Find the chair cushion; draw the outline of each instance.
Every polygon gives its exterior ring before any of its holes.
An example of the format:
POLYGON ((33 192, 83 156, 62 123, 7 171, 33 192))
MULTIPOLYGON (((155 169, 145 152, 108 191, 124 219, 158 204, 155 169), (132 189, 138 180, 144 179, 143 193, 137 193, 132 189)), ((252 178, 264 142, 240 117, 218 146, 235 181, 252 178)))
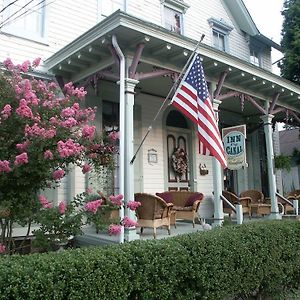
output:
POLYGON ((185 207, 192 206, 193 206, 193 203, 197 200, 202 200, 203 198, 203 194, 201 193, 194 193, 186 200, 185 207))
POLYGON ((161 198, 167 203, 172 203, 173 199, 172 194, 168 192, 165 192, 161 193, 156 193, 156 197, 157 196, 161 198))

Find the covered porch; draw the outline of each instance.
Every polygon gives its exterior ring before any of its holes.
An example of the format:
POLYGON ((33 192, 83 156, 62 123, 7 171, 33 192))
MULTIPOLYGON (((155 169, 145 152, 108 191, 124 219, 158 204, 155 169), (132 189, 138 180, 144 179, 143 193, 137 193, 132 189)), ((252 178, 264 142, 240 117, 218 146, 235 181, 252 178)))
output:
MULTIPOLYGON (((54 74, 61 86, 70 81, 87 88, 88 92, 87 102, 98 106, 98 117, 95 123, 100 131, 106 126, 103 122, 105 113, 103 103, 112 102, 112 107, 117 104, 118 119, 114 125, 120 130, 120 156, 114 188, 115 193, 125 194, 125 201, 133 200, 135 191, 153 193, 169 190, 168 167, 167 135, 172 131, 186 134, 189 153, 189 175, 184 188, 204 193, 207 200, 214 203, 214 218, 223 221, 223 210, 220 193, 229 183, 237 194, 246 189, 265 189, 266 196, 271 198, 272 214, 276 219, 279 215, 276 193, 278 189, 273 162, 274 156, 273 129, 276 122, 288 120, 299 124, 300 100, 300 88, 270 72, 202 43, 198 50, 202 57, 204 70, 209 84, 211 96, 215 101, 215 107, 219 114, 219 123, 221 128, 243 124, 247 126, 248 143, 247 147, 249 167, 225 175, 232 178, 230 182, 223 182, 223 171, 219 168, 214 167, 214 159, 199 154, 199 146, 194 126, 187 120, 187 128, 174 128, 167 123, 169 112, 176 110, 166 104, 156 119, 156 115, 190 55, 194 50, 197 42, 153 24, 146 22, 122 12, 116 12, 59 51, 47 60, 45 64, 46 69, 54 74), (151 132, 135 158, 134 155, 147 131, 151 132), (206 176, 199 174, 199 164, 205 164, 209 172, 206 176), (149 160, 149 150, 156 154, 157 161, 149 160)), ((138 238, 135 230, 125 232, 125 239, 129 240, 138 238)), ((73 176, 73 187, 79 181, 79 177, 73 176)), ((130 211, 125 210, 125 215, 133 217, 130 211)))

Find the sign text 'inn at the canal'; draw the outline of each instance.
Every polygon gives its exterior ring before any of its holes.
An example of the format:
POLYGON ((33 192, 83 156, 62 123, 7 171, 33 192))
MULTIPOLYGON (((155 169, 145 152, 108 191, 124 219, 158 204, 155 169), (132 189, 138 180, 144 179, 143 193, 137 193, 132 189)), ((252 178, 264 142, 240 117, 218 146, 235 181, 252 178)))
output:
POLYGON ((247 166, 246 159, 246 147, 245 143, 246 137, 246 125, 240 125, 238 126, 230 127, 222 129, 222 133, 225 152, 227 159, 228 168, 232 170, 236 170, 242 168, 243 166, 247 166))

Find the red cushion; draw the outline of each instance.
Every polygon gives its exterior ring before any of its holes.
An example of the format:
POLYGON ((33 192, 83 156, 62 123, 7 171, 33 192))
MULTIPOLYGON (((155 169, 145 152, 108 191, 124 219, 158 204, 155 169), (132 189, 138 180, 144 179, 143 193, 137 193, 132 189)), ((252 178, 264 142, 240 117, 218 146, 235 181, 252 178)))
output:
POLYGON ((167 203, 172 203, 173 199, 172 194, 169 192, 165 192, 161 193, 156 193, 156 197, 157 196, 161 198, 167 203))
POLYGON ((197 200, 202 200, 203 198, 203 194, 201 193, 195 193, 191 195, 187 200, 185 204, 185 207, 192 206, 193 206, 193 203, 197 200))

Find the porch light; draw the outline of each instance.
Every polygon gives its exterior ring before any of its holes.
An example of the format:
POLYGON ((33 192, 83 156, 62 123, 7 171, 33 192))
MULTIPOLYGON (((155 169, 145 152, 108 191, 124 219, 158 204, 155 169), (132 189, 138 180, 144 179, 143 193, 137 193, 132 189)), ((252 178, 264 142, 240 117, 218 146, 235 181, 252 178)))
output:
POLYGON ((148 163, 150 164, 159 162, 158 161, 157 150, 156 150, 152 148, 153 149, 149 149, 148 152, 148 163))
POLYGON ((62 68, 62 66, 60 64, 58 68, 60 71, 62 68))
POLYGON ((89 52, 92 52, 93 48, 91 45, 88 49, 89 52))
POLYGON ((245 75, 244 71, 243 73, 242 71, 241 76, 244 77, 245 75))
POLYGON ((275 88, 275 86, 276 85, 272 84, 272 88, 275 88))
POLYGON ((184 50, 183 53, 184 56, 188 56, 188 51, 184 50))
POLYGON ((217 67, 218 65, 218 63, 216 62, 214 62, 214 66, 217 67))
POLYGON ((263 80, 262 83, 264 85, 267 83, 263 80))
POLYGON ((251 78, 255 81, 256 81, 256 77, 251 78))
POLYGON ((81 57, 81 53, 78 53, 77 58, 80 59, 81 57))
POLYGON ((229 66, 228 71, 232 71, 232 68, 230 67, 229 66))
POLYGON ((300 99, 300 95, 299 94, 297 98, 300 99))
POLYGON ((145 36, 144 39, 147 43, 148 42, 150 41, 150 37, 149 36, 145 36))
POLYGON ((101 43, 102 45, 106 43, 106 39, 104 37, 101 41, 101 43))
POLYGON ((169 50, 173 47, 171 45, 167 44, 166 46, 167 50, 169 50))
POLYGON ((294 95, 292 91, 290 94, 292 97, 294 95))
POLYGON ((280 90, 283 92, 286 90, 283 88, 280 90))
POLYGON ((71 59, 69 59, 68 62, 69 66, 71 63, 71 59))

